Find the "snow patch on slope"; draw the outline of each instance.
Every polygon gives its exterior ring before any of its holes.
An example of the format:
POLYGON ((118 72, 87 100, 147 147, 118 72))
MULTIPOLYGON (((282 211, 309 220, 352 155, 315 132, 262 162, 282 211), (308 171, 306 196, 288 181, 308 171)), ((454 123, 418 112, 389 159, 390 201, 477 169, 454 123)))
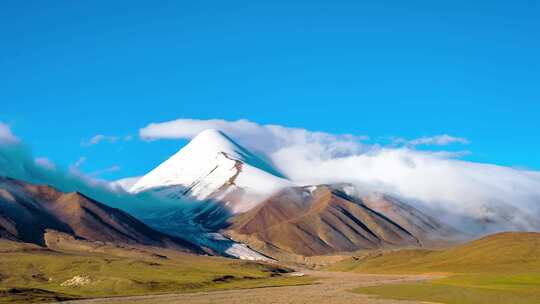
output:
POLYGON ((240 243, 234 242, 219 233, 209 233, 205 235, 207 240, 211 240, 215 242, 220 242, 227 245, 222 250, 222 252, 228 255, 244 260, 270 261, 272 261, 271 259, 251 249, 247 245, 240 243))

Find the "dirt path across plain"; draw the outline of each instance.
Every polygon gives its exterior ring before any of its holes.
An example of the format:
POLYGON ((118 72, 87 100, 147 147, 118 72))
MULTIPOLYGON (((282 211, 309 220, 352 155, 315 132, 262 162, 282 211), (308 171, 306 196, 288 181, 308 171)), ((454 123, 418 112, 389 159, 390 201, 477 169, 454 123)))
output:
POLYGON ((143 296, 96 299, 65 302, 75 304, 154 304, 158 303, 177 304, 249 304, 253 303, 258 304, 347 304, 355 303, 364 304, 418 304, 427 302, 402 301, 379 299, 349 292, 356 287, 405 282, 412 282, 433 279, 435 275, 372 275, 337 272, 307 271, 306 274, 317 278, 317 284, 298 286, 272 287, 208 292, 203 292, 184 294, 174 294, 143 296))

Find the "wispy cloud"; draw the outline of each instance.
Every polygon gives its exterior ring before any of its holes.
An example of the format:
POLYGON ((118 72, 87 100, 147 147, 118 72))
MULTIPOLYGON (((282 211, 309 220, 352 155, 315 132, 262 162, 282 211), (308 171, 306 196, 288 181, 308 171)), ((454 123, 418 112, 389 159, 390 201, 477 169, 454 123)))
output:
POLYGON ((45 157, 37 157, 39 158, 35 158, 35 162, 37 165, 49 170, 54 170, 56 169, 56 165, 49 159, 45 157))
POLYGON ((94 177, 98 177, 104 174, 108 173, 117 172, 121 170, 121 167, 118 165, 114 165, 107 168, 98 170, 90 173, 88 173, 88 175, 94 177))
POLYGON ((81 140, 81 146, 86 147, 97 145, 101 143, 116 144, 114 143, 123 142, 121 141, 127 142, 133 140, 134 136, 130 134, 123 136, 113 136, 101 134, 97 134, 89 139, 85 139, 81 140))
POLYGON ((80 158, 71 165, 70 166, 71 169, 74 169, 79 170, 82 165, 87 161, 87 157, 85 156, 81 156, 80 158))
POLYGON ((82 140, 80 145, 86 147, 96 145, 103 142, 111 143, 115 143, 120 139, 116 136, 109 136, 101 134, 99 134, 94 136, 88 140, 82 140))
POLYGON ((19 139, 12 133, 11 129, 7 124, 0 122, 0 143, 6 143, 11 144, 20 142, 19 141, 19 139))
POLYGON ((403 144, 411 146, 445 146, 453 144, 469 144, 470 142, 467 138, 452 136, 447 134, 438 135, 427 137, 421 137, 413 140, 409 140, 402 138, 395 138, 393 143, 399 144, 403 144))
MULTIPOLYGON (((69 172, 75 175, 79 175, 84 176, 96 178, 103 174, 120 171, 121 167, 118 165, 113 165, 107 168, 101 169, 88 173, 82 173, 81 167, 87 162, 88 158, 85 156, 81 156, 80 158, 69 166, 69 172)), ((48 160, 44 159, 40 159, 40 160, 39 164, 44 165, 46 168, 47 164, 48 160)), ((38 163, 38 159, 36 159, 36 163, 38 163)))

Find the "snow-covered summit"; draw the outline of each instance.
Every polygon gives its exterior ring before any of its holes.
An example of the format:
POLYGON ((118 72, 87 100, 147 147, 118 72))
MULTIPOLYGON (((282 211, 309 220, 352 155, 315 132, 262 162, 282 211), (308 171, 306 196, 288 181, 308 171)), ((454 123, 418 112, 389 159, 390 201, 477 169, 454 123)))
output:
POLYGON ((260 157, 241 146, 221 131, 210 129, 202 132, 178 152, 139 180, 129 191, 135 193, 149 190, 158 191, 170 197, 186 196, 198 200, 213 200, 222 202, 234 213, 246 211, 250 209, 270 195, 284 187, 290 186, 291 183, 269 164, 260 157))

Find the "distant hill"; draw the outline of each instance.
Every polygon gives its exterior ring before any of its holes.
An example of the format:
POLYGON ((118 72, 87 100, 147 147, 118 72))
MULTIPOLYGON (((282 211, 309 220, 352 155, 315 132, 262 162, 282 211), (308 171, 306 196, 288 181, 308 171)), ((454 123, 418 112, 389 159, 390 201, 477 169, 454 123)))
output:
POLYGON ((409 250, 405 249, 382 252, 373 252, 361 255, 339 262, 328 268, 329 270, 368 273, 401 274, 406 273, 435 273, 443 276, 428 282, 391 284, 384 286, 359 287, 354 292, 392 299, 418 301, 428 303, 473 304, 533 304, 540 303, 540 233, 526 232, 506 232, 487 236, 477 240, 443 250, 409 250))
POLYGON ((46 234, 50 231, 56 231, 70 235, 77 239, 123 244, 130 244, 154 246, 173 248, 190 252, 202 252, 199 247, 189 242, 176 237, 171 237, 153 229, 126 213, 96 201, 78 192, 64 193, 45 185, 34 185, 13 179, 0 177, 0 238, 23 242, 32 243, 42 246, 46 245, 46 234))
POLYGON ((474 273, 510 273, 529 272, 535 269, 540 273, 540 233, 532 232, 506 232, 492 235, 444 250, 405 249, 385 252, 376 252, 354 257, 338 263, 330 267, 330 270, 363 272, 368 273, 408 273, 431 272, 474 273))

